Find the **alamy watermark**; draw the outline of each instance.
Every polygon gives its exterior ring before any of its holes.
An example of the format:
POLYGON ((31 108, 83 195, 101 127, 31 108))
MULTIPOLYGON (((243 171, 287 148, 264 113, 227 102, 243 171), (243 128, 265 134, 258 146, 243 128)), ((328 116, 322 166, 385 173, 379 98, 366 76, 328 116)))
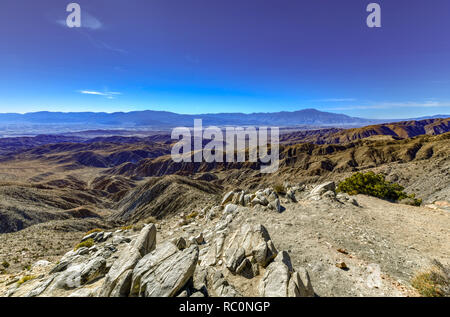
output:
MULTIPOLYGON (((68 4, 66 8, 66 11, 71 13, 67 16, 66 23, 69 28, 78 28, 82 27, 81 12, 81 6, 77 3, 73 2, 68 4)), ((369 3, 366 8, 366 11, 371 13, 367 16, 366 23, 369 28, 381 28, 381 6, 377 3, 369 3)))
POLYGON ((67 5, 66 10, 66 11, 71 13, 66 17, 66 23, 69 28, 75 28, 73 27, 80 28, 81 26, 81 6, 77 3, 71 3, 67 5))
POLYGON ((223 129, 215 126, 211 126, 204 129, 202 120, 197 118, 194 122, 194 128, 180 127, 173 129, 171 135, 172 139, 180 140, 173 146, 171 154, 173 161, 178 162, 199 163, 203 162, 210 163, 233 163, 238 162, 242 163, 247 162, 260 163, 260 173, 273 173, 277 171, 279 167, 279 127, 227 127, 223 129), (204 140, 209 141, 205 144, 204 140))

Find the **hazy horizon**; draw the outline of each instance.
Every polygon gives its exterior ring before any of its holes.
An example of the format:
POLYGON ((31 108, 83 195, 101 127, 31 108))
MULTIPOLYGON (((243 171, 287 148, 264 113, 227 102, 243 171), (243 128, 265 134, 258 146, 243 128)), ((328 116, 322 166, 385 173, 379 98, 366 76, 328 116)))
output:
MULTIPOLYGON (((279 111, 255 112, 247 112, 243 111, 239 112, 215 112, 195 113, 191 113, 175 112, 164 110, 155 110, 149 109, 126 111, 116 111, 112 112, 104 111, 50 111, 46 110, 27 112, 0 112, 0 115, 14 114, 18 114, 22 115, 38 113, 59 113, 68 114, 72 113, 76 114, 80 113, 107 114, 128 113, 137 112, 151 111, 162 112, 167 112, 174 113, 180 115, 189 115, 193 116, 198 115, 208 115, 231 114, 243 114, 248 115, 262 113, 268 113, 266 114, 281 112, 294 112, 306 110, 313 110, 322 111, 317 109, 313 108, 306 108, 297 110, 287 111, 283 110, 279 111)), ((398 117, 393 118, 393 117, 374 118, 370 117, 362 117, 350 116, 353 117, 366 119, 373 120, 389 120, 408 119, 426 117, 434 117, 439 116, 445 118, 450 117, 450 113, 432 113, 422 116, 398 117)), ((323 111, 330 113, 347 115, 342 112, 323 111)))

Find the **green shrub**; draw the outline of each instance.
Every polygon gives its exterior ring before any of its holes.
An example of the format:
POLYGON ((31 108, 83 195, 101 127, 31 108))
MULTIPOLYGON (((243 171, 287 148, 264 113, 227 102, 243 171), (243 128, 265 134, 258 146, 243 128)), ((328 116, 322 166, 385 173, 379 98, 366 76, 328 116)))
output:
POLYGON ((91 238, 89 239, 88 239, 82 242, 75 246, 74 251, 76 251, 81 248, 84 247, 90 248, 91 247, 95 244, 93 239, 91 238))
POLYGON ((396 183, 386 181, 384 176, 380 174, 376 174, 373 172, 368 172, 364 174, 359 172, 341 182, 338 186, 338 192, 342 192, 350 194, 350 195, 363 194, 376 197, 382 199, 393 201, 399 201, 405 199, 411 199, 413 205, 420 206, 423 201, 420 199, 416 199, 414 194, 409 195, 404 192, 404 187, 396 183))
POLYGON ((6 269, 10 267, 10 265, 7 261, 3 261, 2 264, 2 266, 6 269))

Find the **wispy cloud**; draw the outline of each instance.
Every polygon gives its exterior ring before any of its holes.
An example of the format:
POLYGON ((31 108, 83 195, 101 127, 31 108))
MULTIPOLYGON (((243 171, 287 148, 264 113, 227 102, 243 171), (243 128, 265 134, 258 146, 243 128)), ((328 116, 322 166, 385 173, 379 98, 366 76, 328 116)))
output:
POLYGON ((107 50, 120 54, 124 55, 129 53, 127 51, 120 48, 114 47, 100 40, 95 39, 95 38, 86 32, 84 32, 80 31, 81 34, 85 36, 91 43, 94 47, 101 49, 107 50))
POLYGON ((115 96, 120 95, 123 93, 117 92, 110 92, 108 91, 104 92, 89 90, 80 90, 79 93, 87 95, 93 95, 106 97, 108 99, 115 99, 115 96))
POLYGON ((100 29, 103 27, 103 24, 95 17, 87 13, 83 13, 81 19, 81 26, 87 28, 95 30, 100 29))
POLYGON ((381 109, 404 108, 435 108, 450 107, 450 102, 432 101, 426 101, 424 102, 385 102, 376 104, 368 105, 353 105, 341 107, 334 107, 328 110, 358 110, 377 109, 381 109))

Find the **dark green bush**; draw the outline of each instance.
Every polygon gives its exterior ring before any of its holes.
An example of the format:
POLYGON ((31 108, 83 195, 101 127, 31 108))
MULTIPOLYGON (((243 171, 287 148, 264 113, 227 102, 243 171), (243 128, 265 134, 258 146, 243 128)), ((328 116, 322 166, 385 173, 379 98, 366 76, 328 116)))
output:
POLYGON ((363 194, 376 197, 382 199, 393 201, 399 201, 405 199, 409 199, 413 201, 413 205, 420 206, 423 200, 419 199, 416 199, 414 194, 409 195, 404 192, 404 187, 396 183, 386 181, 384 176, 380 174, 376 174, 372 172, 363 173, 359 172, 341 182, 338 186, 338 192, 342 192, 350 194, 350 195, 363 194))

